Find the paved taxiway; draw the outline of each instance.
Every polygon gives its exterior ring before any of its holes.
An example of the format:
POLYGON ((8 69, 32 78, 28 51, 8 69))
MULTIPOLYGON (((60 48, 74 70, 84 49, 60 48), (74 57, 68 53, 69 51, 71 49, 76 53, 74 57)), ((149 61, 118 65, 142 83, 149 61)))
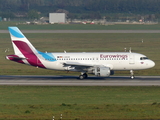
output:
POLYGON ((89 79, 81 80, 77 79, 77 76, 17 76, 5 75, 1 75, 0 78, 0 85, 19 85, 26 86, 24 85, 35 86, 160 86, 160 76, 138 76, 133 80, 131 79, 127 76, 113 76, 108 78, 92 77, 87 78, 89 79))

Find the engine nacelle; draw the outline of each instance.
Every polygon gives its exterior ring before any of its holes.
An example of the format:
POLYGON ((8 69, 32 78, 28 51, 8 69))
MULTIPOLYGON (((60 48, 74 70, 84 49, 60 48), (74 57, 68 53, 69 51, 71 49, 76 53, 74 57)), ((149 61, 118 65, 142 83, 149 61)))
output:
POLYGON ((97 76, 107 77, 114 74, 114 71, 111 71, 109 67, 96 67, 94 71, 94 74, 97 76))

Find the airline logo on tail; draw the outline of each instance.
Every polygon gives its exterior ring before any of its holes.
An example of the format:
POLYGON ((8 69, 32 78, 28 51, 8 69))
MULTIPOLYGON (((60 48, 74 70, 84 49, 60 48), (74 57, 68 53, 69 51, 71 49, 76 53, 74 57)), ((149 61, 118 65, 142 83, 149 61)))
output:
POLYGON ((54 56, 52 54, 48 53, 44 53, 36 50, 34 47, 23 34, 17 27, 9 27, 9 31, 10 33, 13 46, 15 54, 16 55, 10 55, 6 56, 7 59, 17 62, 25 64, 28 64, 33 66, 37 66, 42 68, 46 68, 45 67, 39 58, 38 55, 42 56, 42 58, 46 59, 44 60, 52 61, 56 61, 54 56))
POLYGON ((12 34, 14 37, 21 38, 25 38, 25 37, 20 31, 17 27, 9 27, 9 31, 11 35, 12 34))

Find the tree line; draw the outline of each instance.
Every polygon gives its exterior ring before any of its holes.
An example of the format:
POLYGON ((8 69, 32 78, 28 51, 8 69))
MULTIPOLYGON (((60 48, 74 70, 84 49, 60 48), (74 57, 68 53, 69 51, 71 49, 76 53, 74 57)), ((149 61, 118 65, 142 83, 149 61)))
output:
MULTIPOLYGON (((29 12, 39 12, 42 14, 40 15, 46 16, 49 14, 47 13, 56 12, 59 10, 64 10, 68 12, 68 16, 69 18, 80 17, 85 18, 89 17, 96 18, 102 18, 102 15, 107 14, 124 13, 132 15, 133 14, 157 14, 158 17, 160 13, 160 0, 0 0, 0 16, 3 17, 15 17, 15 14, 19 13, 25 13, 28 15, 29 12)), ((32 16, 33 18, 33 13, 32 16)))

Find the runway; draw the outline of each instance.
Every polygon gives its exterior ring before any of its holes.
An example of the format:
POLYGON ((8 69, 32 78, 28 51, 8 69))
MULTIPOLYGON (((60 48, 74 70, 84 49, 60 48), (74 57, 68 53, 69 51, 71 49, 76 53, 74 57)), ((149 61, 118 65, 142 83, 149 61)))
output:
POLYGON ((128 77, 130 76, 112 76, 107 78, 95 77, 88 77, 88 78, 84 80, 80 80, 76 77, 78 76, 23 76, 5 75, 1 75, 0 78, 0 85, 5 85, 12 86, 10 85, 21 86, 160 86, 160 76, 138 76, 134 79, 133 80, 128 77))

